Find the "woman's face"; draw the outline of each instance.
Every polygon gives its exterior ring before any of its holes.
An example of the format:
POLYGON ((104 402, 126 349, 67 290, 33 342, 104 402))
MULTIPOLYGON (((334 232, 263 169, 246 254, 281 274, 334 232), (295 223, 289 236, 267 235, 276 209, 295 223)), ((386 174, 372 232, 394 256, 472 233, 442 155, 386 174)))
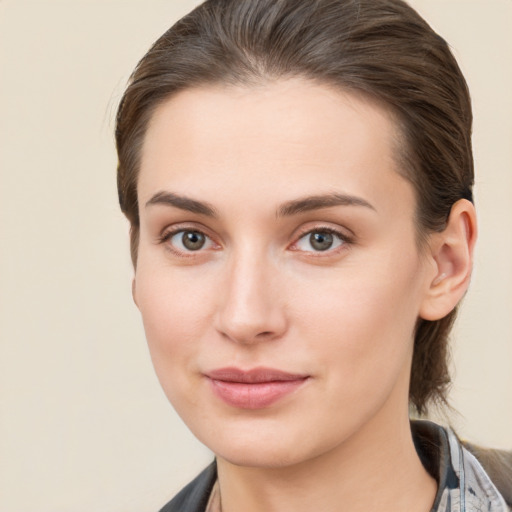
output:
POLYGON ((398 174, 395 148, 399 142, 391 116, 382 108, 357 96, 296 79, 255 87, 205 87, 181 92, 157 108, 148 129, 143 149, 139 182, 140 242, 133 295, 141 312, 153 363, 166 395, 194 434, 220 457, 237 464, 269 467, 293 464, 343 448, 359 436, 383 435, 392 418, 407 416, 409 375, 415 323, 436 270, 418 251, 414 221, 415 201, 412 185, 398 174))

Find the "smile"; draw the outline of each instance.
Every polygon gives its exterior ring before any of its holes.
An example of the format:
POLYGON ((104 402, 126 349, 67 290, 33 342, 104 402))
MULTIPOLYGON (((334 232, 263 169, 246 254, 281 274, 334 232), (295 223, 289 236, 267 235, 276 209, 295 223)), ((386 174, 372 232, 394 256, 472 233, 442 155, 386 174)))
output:
POLYGON ((269 406, 298 389, 309 379, 309 375, 293 374, 274 369, 262 368, 256 368, 248 371, 244 371, 236 368, 222 368, 205 374, 211 384, 214 394, 230 406, 243 409, 261 409, 269 406))

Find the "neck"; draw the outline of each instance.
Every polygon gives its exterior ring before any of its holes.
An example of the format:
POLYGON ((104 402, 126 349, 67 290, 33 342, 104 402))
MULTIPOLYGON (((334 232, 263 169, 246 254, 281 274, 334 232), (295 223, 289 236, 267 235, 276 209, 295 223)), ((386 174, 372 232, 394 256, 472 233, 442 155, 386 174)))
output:
MULTIPOLYGON (((382 512, 425 512, 430 510, 435 496, 437 485, 434 479, 424 469, 414 447, 407 411, 401 415, 381 418, 376 417, 364 427, 340 445, 326 453, 290 467, 278 468, 258 468, 237 466, 219 458, 218 467, 222 512, 234 512, 242 510, 246 512, 298 512, 316 510, 327 512, 337 512, 341 509, 348 512, 360 512, 370 510, 382 512)), ((380 411, 387 417, 386 411, 380 411)))

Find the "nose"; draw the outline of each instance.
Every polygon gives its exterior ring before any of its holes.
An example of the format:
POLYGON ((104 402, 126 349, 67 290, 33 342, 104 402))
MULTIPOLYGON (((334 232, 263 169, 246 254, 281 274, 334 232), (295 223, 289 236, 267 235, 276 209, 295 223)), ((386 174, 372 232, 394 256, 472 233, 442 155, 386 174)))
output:
POLYGON ((265 261, 265 256, 253 254, 234 254, 226 272, 227 276, 219 293, 220 300, 216 318, 216 329, 225 337, 237 343, 250 344, 266 340, 274 340, 282 336, 287 328, 287 320, 285 312, 285 300, 283 290, 280 284, 278 269, 273 265, 265 261))

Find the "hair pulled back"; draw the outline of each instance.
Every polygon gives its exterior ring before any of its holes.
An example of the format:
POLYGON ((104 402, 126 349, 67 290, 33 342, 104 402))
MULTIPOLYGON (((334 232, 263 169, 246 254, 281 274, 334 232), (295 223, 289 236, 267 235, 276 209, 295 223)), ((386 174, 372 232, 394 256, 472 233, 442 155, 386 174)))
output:
MULTIPOLYGON (((414 185, 417 201, 416 219, 419 243, 425 240, 429 233, 443 230, 453 204, 461 198, 472 200, 473 164, 471 145, 471 105, 466 82, 448 46, 413 9, 401 0, 207 0, 178 22, 159 38, 137 65, 119 107, 117 116, 116 139, 119 162, 117 179, 120 205, 131 225, 131 255, 136 266, 139 231, 137 181, 141 151, 145 133, 153 112, 162 102, 183 89, 209 84, 255 85, 278 79, 300 77, 372 97, 392 110, 401 138, 398 157, 400 173, 414 185)), ((416 330, 409 397, 419 413, 425 413, 430 400, 445 402, 449 383, 447 339, 456 314, 455 310, 438 321, 419 320, 416 330)))

